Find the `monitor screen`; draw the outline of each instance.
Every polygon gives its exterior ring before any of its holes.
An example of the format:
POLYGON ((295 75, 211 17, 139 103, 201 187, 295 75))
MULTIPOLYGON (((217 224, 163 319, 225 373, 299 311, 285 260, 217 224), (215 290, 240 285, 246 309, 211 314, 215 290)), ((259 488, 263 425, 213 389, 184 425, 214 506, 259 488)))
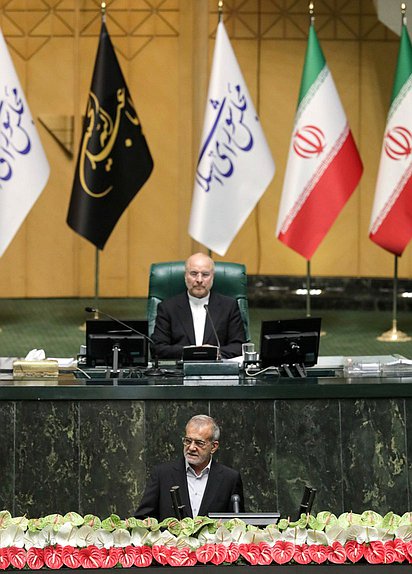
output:
POLYGON ((102 366, 113 366, 113 348, 116 343, 119 350, 118 355, 118 367, 131 367, 146 366, 148 363, 148 347, 146 338, 148 330, 148 321, 125 320, 121 320, 126 324, 132 328, 130 329, 112 320, 104 319, 102 320, 88 320, 86 323, 86 346, 87 366, 91 367, 102 366), (142 334, 137 334, 133 329, 142 334))
POLYGON ((261 329, 260 350, 260 357, 261 365, 264 369, 270 366, 279 367, 285 365, 302 365, 306 367, 315 365, 317 362, 319 349, 321 318, 310 318, 262 321, 261 329))

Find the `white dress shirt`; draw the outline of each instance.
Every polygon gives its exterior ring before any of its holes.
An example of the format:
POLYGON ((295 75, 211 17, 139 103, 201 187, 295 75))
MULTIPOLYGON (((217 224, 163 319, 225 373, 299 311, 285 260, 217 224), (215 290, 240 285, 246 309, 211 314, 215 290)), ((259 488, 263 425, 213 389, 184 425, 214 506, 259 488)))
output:
POLYGON ((206 311, 203 305, 208 305, 210 296, 210 292, 206 297, 200 298, 194 297, 188 293, 188 295, 193 321, 195 336, 195 344, 198 346, 202 345, 204 336, 204 332, 206 319, 206 311))
POLYGON ((208 480, 212 459, 210 459, 209 464, 203 469, 198 476, 190 465, 186 463, 186 471, 189 495, 193 518, 194 517, 198 516, 199 511, 208 480))

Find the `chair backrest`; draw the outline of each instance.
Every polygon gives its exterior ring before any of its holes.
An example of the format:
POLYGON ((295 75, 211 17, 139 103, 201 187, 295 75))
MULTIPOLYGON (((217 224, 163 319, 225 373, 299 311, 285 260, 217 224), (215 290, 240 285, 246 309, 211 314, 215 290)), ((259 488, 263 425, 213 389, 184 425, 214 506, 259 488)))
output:
MULTIPOLYGON (((178 261, 174 262, 165 262, 152 264, 150 269, 148 300, 147 314, 148 320, 148 330, 150 336, 153 332, 157 313, 157 306, 163 300, 183 292, 186 288, 184 279, 185 267, 185 261, 178 261)), ((215 262, 215 275, 213 285, 213 289, 220 293, 231 297, 237 300, 244 325, 245 330, 246 340, 249 340, 249 320, 247 290, 247 278, 245 265, 236 263, 224 262, 215 262)))

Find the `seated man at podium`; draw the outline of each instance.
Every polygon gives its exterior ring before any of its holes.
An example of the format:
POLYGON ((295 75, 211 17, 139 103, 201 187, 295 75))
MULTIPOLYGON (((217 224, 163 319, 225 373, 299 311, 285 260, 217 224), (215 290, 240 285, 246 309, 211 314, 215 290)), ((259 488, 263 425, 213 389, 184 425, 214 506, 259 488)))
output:
POLYGON ((244 504, 242 480, 239 472, 216 462, 212 456, 217 450, 219 446, 220 430, 214 419, 206 415, 195 415, 187 423, 183 440, 183 457, 175 462, 164 463, 155 467, 150 478, 139 506, 135 513, 135 517, 143 519, 147 517, 156 518, 160 521, 172 516, 179 518, 205 516, 210 512, 231 512, 235 509, 240 512, 244 512, 244 504), (171 493, 172 487, 179 487, 177 494, 180 509, 177 517, 171 493))
POLYGON ((202 253, 196 253, 188 258, 185 265, 185 280, 187 291, 165 300, 158 305, 156 321, 152 338, 154 342, 156 354, 159 359, 181 359, 184 346, 194 345, 198 346, 211 345, 219 347, 221 358, 229 358, 241 355, 241 346, 246 340, 242 319, 237 302, 233 298, 222 295, 212 290, 214 274, 214 262, 210 257, 202 253))

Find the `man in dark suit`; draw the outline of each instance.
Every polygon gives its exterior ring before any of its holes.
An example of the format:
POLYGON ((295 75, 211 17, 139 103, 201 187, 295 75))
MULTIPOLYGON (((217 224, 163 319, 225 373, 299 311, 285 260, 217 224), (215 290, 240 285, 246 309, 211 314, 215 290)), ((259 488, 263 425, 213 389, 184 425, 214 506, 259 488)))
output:
POLYGON ((155 326, 152 338, 154 342, 157 357, 161 359, 182 359, 183 346, 196 345, 211 345, 220 347, 220 353, 223 359, 241 355, 241 345, 246 341, 243 323, 237 302, 233 298, 211 291, 214 275, 214 263, 212 259, 203 253, 197 253, 188 258, 185 267, 185 280, 187 291, 162 302, 158 306, 155 326), (206 312, 205 305, 207 305, 210 316, 206 312), (213 325, 218 335, 214 333, 213 325))
POLYGON ((240 473, 213 460, 212 456, 217 450, 219 446, 220 430, 214 419, 206 415, 196 415, 189 420, 183 440, 183 456, 179 461, 160 464, 154 468, 151 478, 147 485, 139 506, 135 513, 136 518, 154 517, 161 521, 168 517, 175 516, 170 490, 174 486, 179 486, 179 492, 181 501, 184 506, 182 517, 206 516, 210 512, 233 512, 233 506, 232 495, 239 495, 239 511, 244 512, 243 486, 240 473))

